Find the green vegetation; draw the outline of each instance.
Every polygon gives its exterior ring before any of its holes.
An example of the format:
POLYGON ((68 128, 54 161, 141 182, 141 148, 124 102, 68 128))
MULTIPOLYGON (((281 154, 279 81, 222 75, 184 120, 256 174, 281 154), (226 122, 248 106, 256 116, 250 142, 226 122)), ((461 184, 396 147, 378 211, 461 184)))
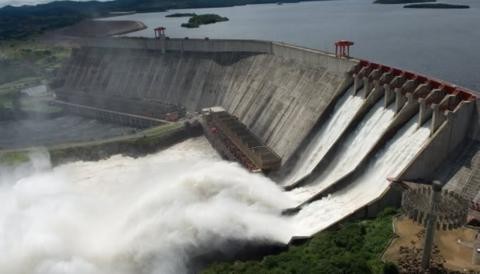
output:
POLYGON ((377 4, 403 4, 418 3, 435 2, 437 1, 435 0, 377 0, 373 2, 377 4))
POLYGON ((167 17, 171 18, 180 17, 192 17, 197 15, 194 13, 173 13, 175 14, 171 14, 164 16, 167 17))
POLYGON ((189 136, 183 124, 184 123, 173 123, 147 129, 127 136, 122 136, 96 141, 59 145, 49 148, 52 163, 56 164, 68 161, 79 160, 93 161, 103 159, 115 154, 126 154, 132 156, 146 155, 157 149, 171 145, 180 140, 189 136))
POLYGON ((0 110, 13 109, 16 101, 20 95, 19 91, 25 88, 31 87, 42 83, 42 80, 47 80, 54 76, 56 71, 61 65, 64 60, 70 55, 70 50, 64 48, 41 45, 32 41, 17 41, 12 40, 0 42, 0 110))
POLYGON ((185 23, 181 25, 182 27, 189 28, 197 28, 201 25, 208 24, 212 24, 214 23, 228 21, 229 19, 225 17, 222 17, 216 14, 205 14, 201 15, 195 15, 189 19, 188 23, 185 23))
POLYGON ((417 8, 436 9, 468 9, 471 7, 467 5, 450 4, 438 3, 434 3, 432 4, 415 4, 405 5, 404 8, 417 8))
POLYGON ((300 273, 332 274, 337 273, 396 273, 396 267, 390 263, 384 264, 380 259, 381 254, 393 235, 392 226, 392 216, 397 212, 393 209, 386 208, 376 219, 351 222, 347 223, 337 230, 330 230, 319 233, 307 242, 298 246, 292 246, 286 251, 277 255, 266 256, 260 261, 253 261, 226 263, 215 263, 201 273, 206 274, 233 273, 237 274, 244 273, 258 274, 269 273, 300 273))
MULTIPOLYGON (((82 20, 102 16, 108 16, 112 13, 129 11, 144 12, 149 12, 164 11, 174 9, 196 8, 225 7, 240 5, 254 4, 277 3, 279 0, 116 0, 103 2, 93 1, 85 1, 81 2, 71 1, 53 1, 49 3, 32 6, 25 6, 17 7, 7 6, 0 9, 0 40, 7 39, 18 39, 45 32, 45 31, 59 28, 74 24, 82 20)), ((285 0, 281 3, 300 2, 300 0, 285 0)), ((321 0, 304 0, 307 1, 323 1, 321 0)))
POLYGON ((29 160, 28 153, 24 151, 17 151, 19 152, 14 152, 0 153, 0 165, 4 165, 13 166, 26 162, 29 160))

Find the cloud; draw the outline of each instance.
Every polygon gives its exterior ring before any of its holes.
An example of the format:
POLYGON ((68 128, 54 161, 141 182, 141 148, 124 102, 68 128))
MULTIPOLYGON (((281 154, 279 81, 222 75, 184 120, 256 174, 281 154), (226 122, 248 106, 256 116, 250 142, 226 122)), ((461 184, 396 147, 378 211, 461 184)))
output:
MULTIPOLYGON (((32 5, 42 4, 50 2, 54 2, 51 0, 0 0, 0 7, 3 7, 8 5, 13 6, 32 5)), ((76 2, 91 1, 89 0, 79 0, 76 2)), ((108 0, 104 0, 102 1, 106 1, 108 0)))

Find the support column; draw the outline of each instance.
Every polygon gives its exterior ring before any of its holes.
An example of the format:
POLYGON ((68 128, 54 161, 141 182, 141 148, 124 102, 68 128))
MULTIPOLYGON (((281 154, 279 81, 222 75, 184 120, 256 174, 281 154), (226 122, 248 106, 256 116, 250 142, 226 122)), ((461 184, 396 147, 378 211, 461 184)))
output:
POLYGON ((441 197, 441 190, 442 186, 439 181, 434 181, 432 185, 432 194, 430 204, 430 208, 429 213, 427 217, 427 224, 426 228, 424 246, 422 260, 422 268, 424 272, 429 272, 431 258, 431 254, 433 246, 434 238, 436 223, 437 216, 436 215, 436 206, 440 203, 441 197))
POLYGON ((354 87, 353 94, 355 95, 360 87, 360 78, 358 74, 353 74, 354 82, 354 87))
POLYGON ((414 92, 413 92, 416 98, 426 98, 430 92, 431 90, 431 88, 429 84, 421 84, 416 88, 414 92))
POLYGON ((439 104, 432 104, 431 106, 433 114, 432 117, 431 127, 430 132, 430 136, 434 134, 439 127, 445 122, 446 118, 444 114, 440 109, 439 104))
POLYGON ((384 84, 384 90, 385 94, 384 99, 384 107, 386 108, 393 102, 395 98, 395 94, 390 85, 388 84, 384 84))
POLYGON ((419 104, 419 116, 418 127, 421 127, 426 121, 432 117, 432 108, 427 105, 425 99, 423 98, 421 98, 418 100, 419 104))
POLYGON ((163 36, 160 38, 161 44, 161 50, 162 54, 165 54, 166 52, 166 38, 167 37, 163 36))
POLYGON ((403 94, 403 89, 401 88, 395 88, 394 93, 395 91, 395 113, 398 113, 402 108, 407 100, 407 99, 403 94))
POLYGON ((360 94, 363 99, 367 98, 367 97, 371 91, 372 87, 372 84, 369 78, 367 77, 363 77, 363 88, 361 94, 360 94))
POLYGON ((383 85, 380 84, 380 80, 375 80, 374 79, 373 84, 374 87, 372 91, 375 90, 375 91, 380 93, 384 93, 384 89, 383 85))

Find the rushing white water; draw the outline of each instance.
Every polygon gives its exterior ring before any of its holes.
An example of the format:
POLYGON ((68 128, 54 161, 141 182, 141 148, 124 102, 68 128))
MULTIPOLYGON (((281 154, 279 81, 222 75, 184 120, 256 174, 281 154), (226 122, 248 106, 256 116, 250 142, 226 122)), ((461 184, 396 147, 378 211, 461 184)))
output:
POLYGON ((335 223, 381 196, 385 192, 389 185, 387 177, 392 176, 398 176, 398 173, 402 171, 414 157, 428 138, 429 134, 429 127, 423 126, 417 129, 417 117, 415 117, 393 138, 383 151, 378 154, 375 160, 361 176, 355 180, 346 188, 318 201, 312 203, 304 207, 297 215, 292 218, 293 223, 298 226, 296 235, 311 235, 335 223))
POLYGON ((0 268, 0 273, 16 274, 25 273, 77 273, 81 274, 168 273, 186 273, 191 257, 214 251, 224 251, 228 240, 245 240, 284 243, 290 239, 293 229, 291 223, 280 215, 281 210, 292 206, 285 194, 269 179, 260 175, 250 173, 236 164, 221 160, 204 138, 199 138, 183 142, 159 153, 136 159, 119 156, 97 162, 77 162, 51 168, 45 155, 34 157, 33 163, 14 170, 1 167, 0 186, 0 268))
POLYGON ((293 184, 307 175, 312 171, 325 155, 334 143, 344 131, 361 106, 364 101, 361 97, 353 95, 353 86, 342 96, 336 104, 333 113, 321 127, 311 141, 296 163, 296 164, 290 173, 281 183, 282 186, 288 186, 293 184))
POLYGON ((395 113, 391 108, 384 108, 384 104, 383 100, 379 100, 376 104, 365 117, 355 131, 351 133, 343 144, 338 153, 321 175, 310 184, 303 187, 297 188, 289 192, 290 197, 300 204, 311 198, 316 194, 319 193, 335 183, 335 182, 355 169, 366 155, 379 139, 390 124, 395 113))

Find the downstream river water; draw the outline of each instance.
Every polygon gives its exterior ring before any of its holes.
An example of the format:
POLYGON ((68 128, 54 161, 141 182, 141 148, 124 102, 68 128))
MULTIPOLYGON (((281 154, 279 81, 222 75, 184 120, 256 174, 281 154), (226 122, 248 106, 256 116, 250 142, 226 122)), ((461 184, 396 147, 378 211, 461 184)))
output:
POLYGON ((367 59, 433 76, 472 89, 480 91, 480 1, 472 0, 449 0, 453 3, 468 4, 472 8, 463 10, 445 9, 405 9, 400 5, 384 5, 372 4, 373 0, 340 0, 336 1, 306 2, 280 5, 274 4, 252 5, 223 8, 173 10, 169 12, 147 13, 108 18, 107 20, 137 20, 145 23, 149 28, 128 35, 154 37, 153 28, 161 25, 167 27, 167 35, 171 37, 255 39, 272 40, 292 43, 307 47, 333 51, 335 40, 346 39, 356 42, 351 53, 354 57, 367 59), (230 18, 229 22, 201 26, 197 29, 187 29, 180 27, 181 23, 186 22, 189 18, 166 18, 165 15, 174 12, 214 13, 230 18))

